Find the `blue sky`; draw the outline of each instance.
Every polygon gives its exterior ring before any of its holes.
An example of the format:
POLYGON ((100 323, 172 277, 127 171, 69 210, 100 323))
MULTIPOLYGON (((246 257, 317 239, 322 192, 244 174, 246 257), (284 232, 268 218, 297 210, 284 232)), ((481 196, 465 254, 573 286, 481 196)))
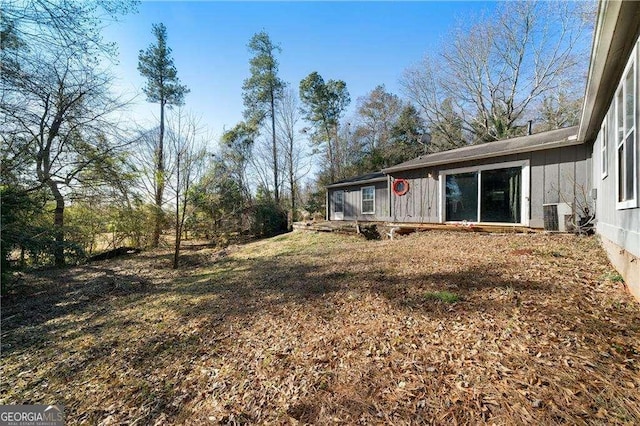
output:
POLYGON ((181 81, 192 90, 186 98, 185 108, 202 117, 202 122, 217 140, 224 128, 230 128, 242 119, 242 83, 249 75, 249 53, 246 46, 253 34, 264 29, 283 50, 279 55, 280 77, 297 89, 299 81, 315 70, 326 79, 343 79, 346 83, 352 99, 349 113, 353 112, 357 98, 365 95, 380 84, 384 84, 388 91, 401 95, 398 82, 404 70, 422 59, 429 50, 437 50, 451 28, 466 17, 489 11, 495 7, 494 2, 206 2, 141 2, 138 11, 107 27, 104 33, 106 40, 117 42, 119 50, 119 64, 113 69, 118 81, 116 90, 130 96, 138 95, 128 115, 141 125, 151 126, 159 105, 147 103, 142 91, 144 80, 137 71, 138 53, 154 41, 151 32, 152 23, 164 22, 168 31, 168 40, 181 81))

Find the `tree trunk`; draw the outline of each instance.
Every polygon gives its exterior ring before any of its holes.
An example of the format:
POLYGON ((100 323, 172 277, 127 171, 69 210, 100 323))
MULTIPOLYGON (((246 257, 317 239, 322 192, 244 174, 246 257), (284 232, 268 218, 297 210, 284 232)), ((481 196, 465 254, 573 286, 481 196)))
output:
POLYGON ((25 251, 25 247, 22 245, 20 245, 20 264, 19 262, 20 268, 24 268, 26 266, 25 251))
POLYGON ((272 146, 273 162, 274 184, 274 197, 276 205, 279 205, 279 201, 278 174, 278 162, 277 153, 276 138, 275 115, 275 103, 274 94, 272 88, 270 101, 271 105, 271 115, 272 137, 272 146))
POLYGON ((179 256, 181 240, 181 224, 179 211, 180 201, 180 153, 177 154, 176 177, 176 193, 175 216, 175 241, 173 263, 173 269, 178 269, 179 256))
POLYGON ((293 174, 290 174, 291 199, 291 220, 289 226, 289 230, 293 230, 293 222, 295 222, 296 205, 295 202, 296 195, 294 178, 293 174))
POLYGON ((295 220, 295 214, 296 210, 295 201, 296 196, 295 185, 295 178, 293 161, 294 140, 292 136, 290 139, 289 152, 289 159, 288 157, 289 165, 289 176, 291 203, 291 210, 289 228, 288 226, 290 232, 293 228, 293 223, 295 220))
POLYGON ((54 255, 55 266, 60 267, 65 266, 64 247, 64 215, 65 203, 64 198, 57 187, 56 183, 49 181, 49 186, 52 192, 56 205, 54 212, 54 234, 55 238, 54 255))
POLYGON ((158 247, 162 228, 162 202, 165 182, 164 181, 164 154, 163 150, 164 134, 164 113, 165 103, 163 99, 160 100, 160 121, 159 138, 156 168, 156 174, 155 178, 156 182, 155 205, 155 223, 152 243, 152 247, 158 247))
POLYGON ((332 139, 330 131, 328 128, 326 122, 324 126, 325 127, 325 131, 327 136, 327 144, 329 157, 330 175, 330 179, 331 183, 335 182, 335 172, 334 157, 333 148, 331 140, 332 139))

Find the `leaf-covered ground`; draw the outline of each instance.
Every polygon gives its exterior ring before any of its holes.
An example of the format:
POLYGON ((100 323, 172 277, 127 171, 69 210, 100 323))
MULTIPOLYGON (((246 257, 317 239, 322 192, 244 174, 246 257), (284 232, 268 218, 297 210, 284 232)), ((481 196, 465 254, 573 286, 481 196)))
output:
POLYGON ((182 269, 171 271, 169 253, 152 252, 68 269, 25 274, 14 294, 2 301, 1 404, 34 403, 64 403, 69 424, 228 424, 476 424, 640 424, 640 305, 627 294, 595 239, 565 235, 516 235, 428 232, 381 242, 329 234, 294 233, 221 251, 210 249, 185 253, 182 269))

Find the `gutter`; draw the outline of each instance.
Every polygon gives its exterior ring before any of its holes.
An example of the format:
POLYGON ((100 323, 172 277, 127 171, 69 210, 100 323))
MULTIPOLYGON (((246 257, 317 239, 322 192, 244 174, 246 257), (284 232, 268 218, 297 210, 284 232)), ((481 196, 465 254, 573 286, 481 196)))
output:
POLYGON ((431 161, 420 164, 416 164, 404 166, 399 166, 383 169, 382 172, 387 174, 391 173, 447 164, 459 163, 476 160, 499 157, 503 156, 552 149, 583 144, 576 135, 572 135, 563 140, 544 144, 532 147, 525 147, 498 152, 482 154, 456 159, 452 161, 451 159, 431 161))
POLYGON ((331 184, 326 186, 326 188, 335 188, 351 186, 357 186, 363 184, 380 182, 384 182, 388 180, 386 176, 382 176, 382 177, 358 181, 346 182, 331 184))

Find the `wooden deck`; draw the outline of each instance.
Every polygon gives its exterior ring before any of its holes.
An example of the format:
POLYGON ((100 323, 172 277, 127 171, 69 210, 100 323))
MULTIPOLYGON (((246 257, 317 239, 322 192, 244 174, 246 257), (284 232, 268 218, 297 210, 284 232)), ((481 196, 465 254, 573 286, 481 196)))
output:
POLYGON ((478 224, 433 224, 415 223, 381 222, 343 221, 330 221, 310 222, 297 222, 293 224, 293 229, 317 232, 333 232, 349 234, 359 234, 366 230, 376 227, 381 236, 393 238, 394 235, 401 235, 421 231, 432 231, 437 230, 467 232, 502 233, 534 233, 543 232, 543 230, 519 226, 478 224))

